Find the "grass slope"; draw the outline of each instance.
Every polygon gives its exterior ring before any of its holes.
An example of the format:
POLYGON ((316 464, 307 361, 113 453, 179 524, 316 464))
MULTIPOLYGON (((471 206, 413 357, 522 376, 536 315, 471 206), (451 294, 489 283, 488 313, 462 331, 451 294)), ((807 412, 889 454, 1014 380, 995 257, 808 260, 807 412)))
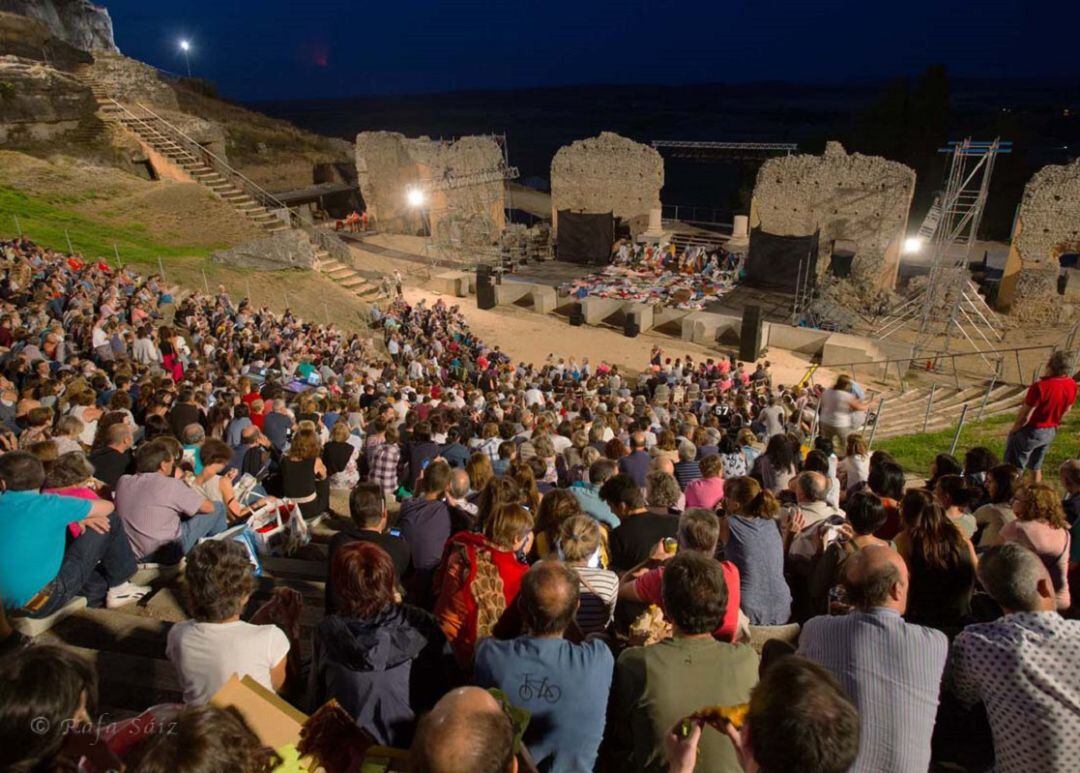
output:
MULTIPOLYGON (((875 443, 875 450, 884 450, 893 455, 909 474, 928 476, 931 462, 938 453, 948 453, 955 431, 955 426, 951 429, 891 438, 875 443)), ((1007 432, 1015 417, 1012 413, 965 424, 959 439, 956 454, 962 460, 963 453, 968 449, 977 446, 986 446, 1002 459, 1007 432)), ((1062 424, 1044 462, 1044 471, 1048 477, 1055 477, 1058 466, 1067 459, 1080 456, 1080 410, 1072 410, 1062 424)))

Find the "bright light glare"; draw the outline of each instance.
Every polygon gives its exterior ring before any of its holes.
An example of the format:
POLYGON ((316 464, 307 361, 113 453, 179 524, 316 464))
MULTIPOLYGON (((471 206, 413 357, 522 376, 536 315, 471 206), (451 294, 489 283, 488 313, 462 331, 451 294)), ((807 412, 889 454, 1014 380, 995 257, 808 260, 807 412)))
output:
POLYGON ((407 203, 412 207, 421 207, 425 202, 425 193, 421 190, 416 188, 412 188, 407 191, 407 203))
POLYGON ((904 243, 904 253, 915 253, 920 252, 923 246, 922 238, 917 237, 908 237, 904 243))
POLYGON ((179 46, 182 51, 186 52, 190 50, 190 42, 185 39, 179 42, 179 46))

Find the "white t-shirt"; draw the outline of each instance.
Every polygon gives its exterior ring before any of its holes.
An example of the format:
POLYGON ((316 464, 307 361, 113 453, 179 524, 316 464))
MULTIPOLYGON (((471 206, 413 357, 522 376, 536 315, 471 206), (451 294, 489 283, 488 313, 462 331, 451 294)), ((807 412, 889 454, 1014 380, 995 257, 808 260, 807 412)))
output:
POLYGON ((822 395, 820 406, 820 419, 821 423, 840 428, 850 428, 852 424, 852 408, 851 404, 855 396, 848 392, 834 389, 827 389, 822 395))
POLYGON ((226 623, 209 623, 187 620, 174 625, 168 633, 166 655, 178 672, 183 689, 185 702, 189 704, 205 704, 235 674, 240 677, 250 676, 269 690, 273 690, 270 671, 289 653, 290 645, 284 632, 275 625, 254 625, 241 621, 226 623))

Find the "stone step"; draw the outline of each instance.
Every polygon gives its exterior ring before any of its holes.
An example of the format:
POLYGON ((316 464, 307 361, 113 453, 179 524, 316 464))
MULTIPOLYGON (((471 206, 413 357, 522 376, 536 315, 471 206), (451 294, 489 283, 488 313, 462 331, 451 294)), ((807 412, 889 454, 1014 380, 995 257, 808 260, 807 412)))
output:
POLYGON ((339 264, 335 267, 330 269, 324 269, 323 272, 332 278, 339 279, 348 276, 354 275, 355 271, 349 267, 344 265, 339 264))
POLYGON ((366 285, 367 281, 361 276, 355 273, 342 279, 338 279, 337 281, 340 286, 347 289, 354 288, 361 285, 366 285))
POLYGON ((335 260, 327 260, 320 263, 320 270, 324 273, 329 273, 343 269, 348 267, 341 263, 335 260))

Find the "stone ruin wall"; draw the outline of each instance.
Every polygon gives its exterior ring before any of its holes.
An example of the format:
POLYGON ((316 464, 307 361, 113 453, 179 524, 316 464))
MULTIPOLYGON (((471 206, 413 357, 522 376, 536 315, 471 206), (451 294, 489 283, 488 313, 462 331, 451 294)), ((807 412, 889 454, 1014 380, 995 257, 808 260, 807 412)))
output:
MULTIPOLYGON (((1080 252, 1080 159, 1068 165, 1049 165, 1038 171, 1026 185, 1014 227, 1012 242, 998 296, 998 307, 1010 310, 1022 323, 1049 324, 1067 321, 1075 316, 1080 309, 1058 294, 1057 282, 1060 271, 1058 259, 1063 253, 1080 252)), ((1069 295, 1074 297, 1080 277, 1076 272, 1071 272, 1068 289, 1069 295)))
POLYGON ((573 210, 588 213, 613 212, 614 216, 630 224, 631 232, 635 235, 646 230, 650 211, 661 207, 660 192, 664 184, 664 165, 662 156, 653 148, 613 133, 603 132, 599 136, 576 141, 559 149, 552 160, 550 173, 553 228, 557 230, 557 214, 559 210, 573 210))
MULTIPOLYGON (((423 180, 441 178, 448 174, 459 176, 500 167, 503 163, 503 151, 493 138, 485 136, 467 136, 452 142, 433 140, 426 137, 408 138, 398 132, 361 132, 356 138, 356 164, 359 186, 368 212, 379 231, 415 235, 423 229, 421 210, 408 206, 406 191, 423 180)), ((498 181, 469 185, 451 190, 428 192, 423 210, 427 212, 432 237, 435 241, 456 245, 490 245, 497 241, 505 226, 504 182, 498 181)))
POLYGON ((820 278, 828 269, 833 240, 853 242, 856 254, 852 269, 853 279, 881 288, 890 288, 895 284, 916 178, 915 171, 904 165, 878 157, 847 153, 839 143, 828 142, 823 156, 797 155, 770 159, 761 166, 756 180, 751 207, 750 226, 777 235, 804 236, 820 230, 818 272, 820 278))

